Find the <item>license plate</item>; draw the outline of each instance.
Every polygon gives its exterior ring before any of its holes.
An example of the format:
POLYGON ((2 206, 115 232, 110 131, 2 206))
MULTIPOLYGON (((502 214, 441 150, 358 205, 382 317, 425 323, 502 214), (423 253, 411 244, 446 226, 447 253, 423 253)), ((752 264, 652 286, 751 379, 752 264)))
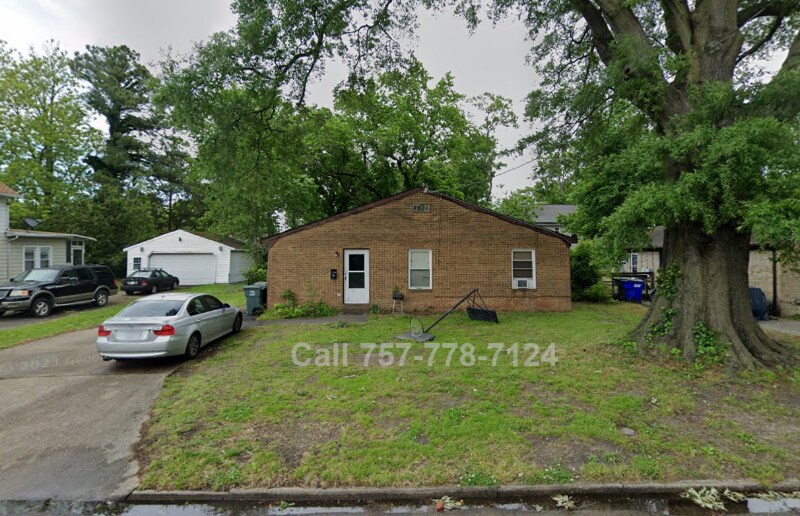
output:
POLYGON ((132 341, 145 340, 147 336, 148 332, 147 330, 117 330, 115 335, 117 340, 126 341, 132 341))
POLYGON ((127 281, 126 283, 129 285, 135 285, 138 283, 135 281, 127 281))

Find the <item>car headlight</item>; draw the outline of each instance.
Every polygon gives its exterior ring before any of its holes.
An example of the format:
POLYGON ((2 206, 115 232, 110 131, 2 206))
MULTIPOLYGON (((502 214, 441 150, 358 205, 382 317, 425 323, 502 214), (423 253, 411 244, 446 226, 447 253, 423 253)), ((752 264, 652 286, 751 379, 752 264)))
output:
POLYGON ((26 289, 15 289, 10 292, 10 297, 26 297, 30 295, 30 291, 26 289))

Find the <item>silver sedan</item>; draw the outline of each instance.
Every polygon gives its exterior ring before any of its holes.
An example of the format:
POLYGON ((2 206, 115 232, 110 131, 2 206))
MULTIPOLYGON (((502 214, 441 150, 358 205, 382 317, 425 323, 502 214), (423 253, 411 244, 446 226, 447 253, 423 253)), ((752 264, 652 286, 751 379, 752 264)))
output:
POLYGON ((211 295, 177 293, 150 296, 133 303, 98 327, 97 350, 104 360, 147 358, 181 355, 191 359, 195 357, 203 346, 225 335, 238 333, 241 329, 243 317, 239 309, 223 303, 211 295))

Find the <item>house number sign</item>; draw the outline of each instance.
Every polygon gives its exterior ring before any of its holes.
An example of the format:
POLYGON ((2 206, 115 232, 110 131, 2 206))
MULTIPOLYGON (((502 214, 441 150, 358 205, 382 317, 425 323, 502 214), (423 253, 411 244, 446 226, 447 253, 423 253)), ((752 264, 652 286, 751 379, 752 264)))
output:
POLYGON ((430 205, 428 204, 413 204, 412 206, 412 210, 413 212, 426 213, 430 212, 430 205))

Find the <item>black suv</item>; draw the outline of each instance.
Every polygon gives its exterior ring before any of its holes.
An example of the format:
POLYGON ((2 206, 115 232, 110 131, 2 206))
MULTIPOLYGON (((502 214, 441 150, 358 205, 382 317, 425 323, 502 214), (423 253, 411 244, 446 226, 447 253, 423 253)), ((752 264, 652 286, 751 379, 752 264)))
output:
POLYGON ((86 265, 82 266, 68 266, 31 269, 12 279, 8 284, 0 285, 0 316, 7 311, 26 311, 34 317, 47 317, 54 307, 94 302, 98 306, 105 306, 108 302, 109 296, 118 293, 116 278, 108 267, 100 265, 86 265))

